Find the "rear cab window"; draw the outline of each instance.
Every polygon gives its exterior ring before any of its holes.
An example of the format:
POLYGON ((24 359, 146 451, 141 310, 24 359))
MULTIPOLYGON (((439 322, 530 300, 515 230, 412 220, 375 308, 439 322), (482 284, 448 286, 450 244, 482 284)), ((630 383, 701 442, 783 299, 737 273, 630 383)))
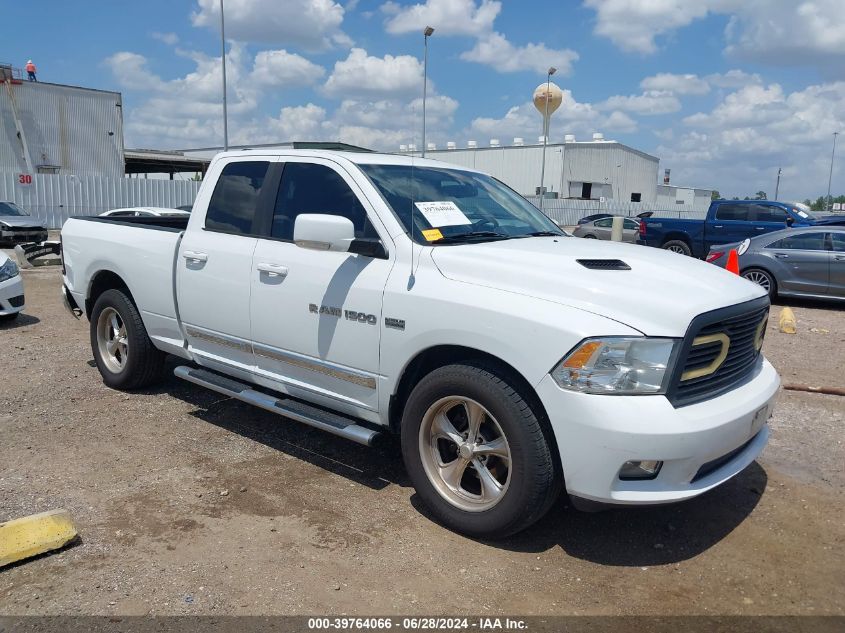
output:
POLYGON ((218 179, 211 197, 205 219, 205 230, 244 235, 256 234, 255 225, 258 208, 259 199, 270 164, 268 161, 236 161, 228 164, 224 167, 218 179))
POLYGON ((717 206, 715 218, 721 221, 747 221, 749 218, 749 205, 736 204, 730 203, 721 203, 717 206))

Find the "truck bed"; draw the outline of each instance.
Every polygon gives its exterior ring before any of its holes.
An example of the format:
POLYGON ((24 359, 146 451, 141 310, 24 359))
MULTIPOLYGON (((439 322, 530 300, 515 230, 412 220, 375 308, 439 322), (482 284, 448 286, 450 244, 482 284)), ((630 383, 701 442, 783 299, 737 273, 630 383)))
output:
POLYGON ((62 228, 62 250, 69 288, 78 306, 84 309, 91 309, 84 304, 88 288, 102 275, 113 273, 119 276, 131 290, 149 335, 159 348, 176 354, 182 350, 183 338, 178 322, 175 298, 175 261, 187 218, 138 217, 102 218, 98 217, 70 218, 62 228))

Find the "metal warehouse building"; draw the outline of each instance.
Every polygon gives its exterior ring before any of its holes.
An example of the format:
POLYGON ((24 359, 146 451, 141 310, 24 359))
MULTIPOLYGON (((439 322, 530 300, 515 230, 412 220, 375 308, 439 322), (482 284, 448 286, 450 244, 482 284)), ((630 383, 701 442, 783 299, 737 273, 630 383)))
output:
MULTIPOLYGON (((565 143, 554 143, 546 145, 546 160, 544 184, 546 194, 558 198, 603 199, 620 201, 653 203, 657 201, 658 158, 615 141, 606 140, 598 132, 591 141, 578 141, 567 135, 565 143)), ((459 149, 451 142, 447 149, 427 150, 426 157, 480 170, 489 173, 523 195, 531 196, 540 194, 540 178, 543 148, 542 144, 526 145, 517 137, 513 145, 503 146, 494 138, 488 147, 478 147, 470 140, 467 147, 459 149)), ((408 152, 408 146, 399 148, 408 152)))
POLYGON ((0 172, 31 174, 93 175, 118 178, 124 175, 122 99, 120 93, 50 83, 21 81, 14 77, 12 67, 0 65, 0 172))

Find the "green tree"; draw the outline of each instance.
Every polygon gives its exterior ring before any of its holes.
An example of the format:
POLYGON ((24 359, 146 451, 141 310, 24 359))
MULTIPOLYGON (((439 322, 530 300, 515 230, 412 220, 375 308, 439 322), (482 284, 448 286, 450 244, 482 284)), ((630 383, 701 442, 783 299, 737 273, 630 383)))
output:
POLYGON ((721 195, 719 191, 714 189, 711 193, 711 200, 714 200, 721 199, 721 195))
POLYGON ((757 200, 767 200, 767 193, 764 191, 760 190, 755 194, 754 199, 757 200))

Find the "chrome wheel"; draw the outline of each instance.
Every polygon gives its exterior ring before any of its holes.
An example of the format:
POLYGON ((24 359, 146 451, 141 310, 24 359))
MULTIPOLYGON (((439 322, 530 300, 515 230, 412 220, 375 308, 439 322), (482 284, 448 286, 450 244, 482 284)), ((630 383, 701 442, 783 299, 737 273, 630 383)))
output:
POLYGON ((670 246, 665 249, 671 252, 681 254, 686 254, 683 248, 679 246, 670 246))
POLYGON ((98 350, 101 358, 106 367, 113 373, 120 373, 126 365, 128 358, 128 337, 126 327, 120 315, 114 308, 105 307, 100 314, 97 325, 97 336, 98 350))
POLYGON ((768 292, 771 290, 771 280, 768 275, 760 271, 753 270, 745 273, 742 276, 746 279, 760 286, 768 292))
POLYGON ((511 454, 507 439, 499 424, 487 409, 474 400, 457 396, 451 396, 439 400, 430 406, 424 415, 419 434, 419 451, 423 467, 430 481, 441 496, 454 506, 462 510, 473 512, 485 511, 496 505, 505 495, 510 481, 511 465, 511 454))

